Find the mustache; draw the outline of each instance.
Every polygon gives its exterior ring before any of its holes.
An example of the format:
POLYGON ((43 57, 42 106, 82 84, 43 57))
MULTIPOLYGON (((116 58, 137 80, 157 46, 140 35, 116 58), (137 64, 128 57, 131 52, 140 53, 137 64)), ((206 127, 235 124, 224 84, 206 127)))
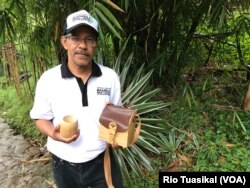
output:
POLYGON ((75 54, 78 54, 88 56, 90 56, 88 52, 82 50, 80 51, 75 51, 74 55, 75 54))

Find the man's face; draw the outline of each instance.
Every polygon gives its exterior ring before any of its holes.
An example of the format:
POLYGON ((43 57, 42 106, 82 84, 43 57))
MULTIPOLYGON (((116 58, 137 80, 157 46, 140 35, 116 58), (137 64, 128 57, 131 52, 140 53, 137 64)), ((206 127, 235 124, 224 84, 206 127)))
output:
POLYGON ((89 65, 91 62, 96 48, 97 42, 97 37, 94 31, 90 27, 86 26, 81 26, 75 29, 74 29, 72 33, 62 37, 62 43, 64 47, 67 51, 68 57, 68 63, 70 63, 81 67, 85 67, 89 65))

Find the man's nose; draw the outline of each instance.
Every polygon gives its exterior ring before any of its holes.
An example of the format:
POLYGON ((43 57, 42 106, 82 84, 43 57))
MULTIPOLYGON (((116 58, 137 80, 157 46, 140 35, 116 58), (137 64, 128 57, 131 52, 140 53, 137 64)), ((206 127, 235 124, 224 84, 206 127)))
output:
POLYGON ((81 39, 79 45, 80 47, 85 48, 87 47, 85 39, 81 39))

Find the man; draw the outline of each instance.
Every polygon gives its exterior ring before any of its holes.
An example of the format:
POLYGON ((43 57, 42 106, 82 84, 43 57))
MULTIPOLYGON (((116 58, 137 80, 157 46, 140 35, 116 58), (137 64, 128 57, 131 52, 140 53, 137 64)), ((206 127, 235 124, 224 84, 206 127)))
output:
MULTIPOLYGON (((99 116, 107 103, 112 103, 117 105, 121 105, 121 101, 120 82, 118 76, 112 69, 95 63, 92 59, 97 46, 98 30, 98 23, 85 9, 71 14, 67 18, 63 35, 61 38, 61 44, 67 52, 67 58, 65 62, 45 72, 37 82, 35 99, 33 107, 30 112, 31 119, 34 119, 37 127, 42 133, 48 136, 47 143, 47 148, 52 154, 52 168, 54 177, 58 188, 81 188, 85 187, 98 188, 102 188, 107 187, 104 174, 104 159, 103 159, 106 143, 98 138, 99 130, 99 116), (78 120, 78 132, 70 138, 64 138, 60 133, 60 122, 64 116, 69 114, 74 115, 78 120)), ((121 177, 119 169, 116 165, 113 156, 111 156, 111 167, 113 182, 115 188, 122 187, 121 177)))

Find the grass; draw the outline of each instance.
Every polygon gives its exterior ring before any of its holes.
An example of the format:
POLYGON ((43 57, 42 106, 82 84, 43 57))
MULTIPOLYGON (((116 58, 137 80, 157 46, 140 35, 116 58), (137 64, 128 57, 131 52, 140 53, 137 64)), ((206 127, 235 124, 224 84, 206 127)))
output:
POLYGON ((248 172, 250 163, 250 148, 249 144, 250 134, 249 112, 241 110, 241 107, 248 84, 243 74, 237 77, 227 74, 221 75, 220 78, 204 73, 200 82, 190 83, 184 83, 175 96, 171 98, 166 98, 166 100, 172 100, 172 105, 165 110, 161 115, 166 120, 166 130, 167 134, 162 135, 166 147, 162 146, 160 155, 152 157, 156 165, 155 171, 146 173, 146 177, 142 179, 133 179, 139 187, 157 187, 158 183, 158 173, 166 171, 214 172, 248 172))

